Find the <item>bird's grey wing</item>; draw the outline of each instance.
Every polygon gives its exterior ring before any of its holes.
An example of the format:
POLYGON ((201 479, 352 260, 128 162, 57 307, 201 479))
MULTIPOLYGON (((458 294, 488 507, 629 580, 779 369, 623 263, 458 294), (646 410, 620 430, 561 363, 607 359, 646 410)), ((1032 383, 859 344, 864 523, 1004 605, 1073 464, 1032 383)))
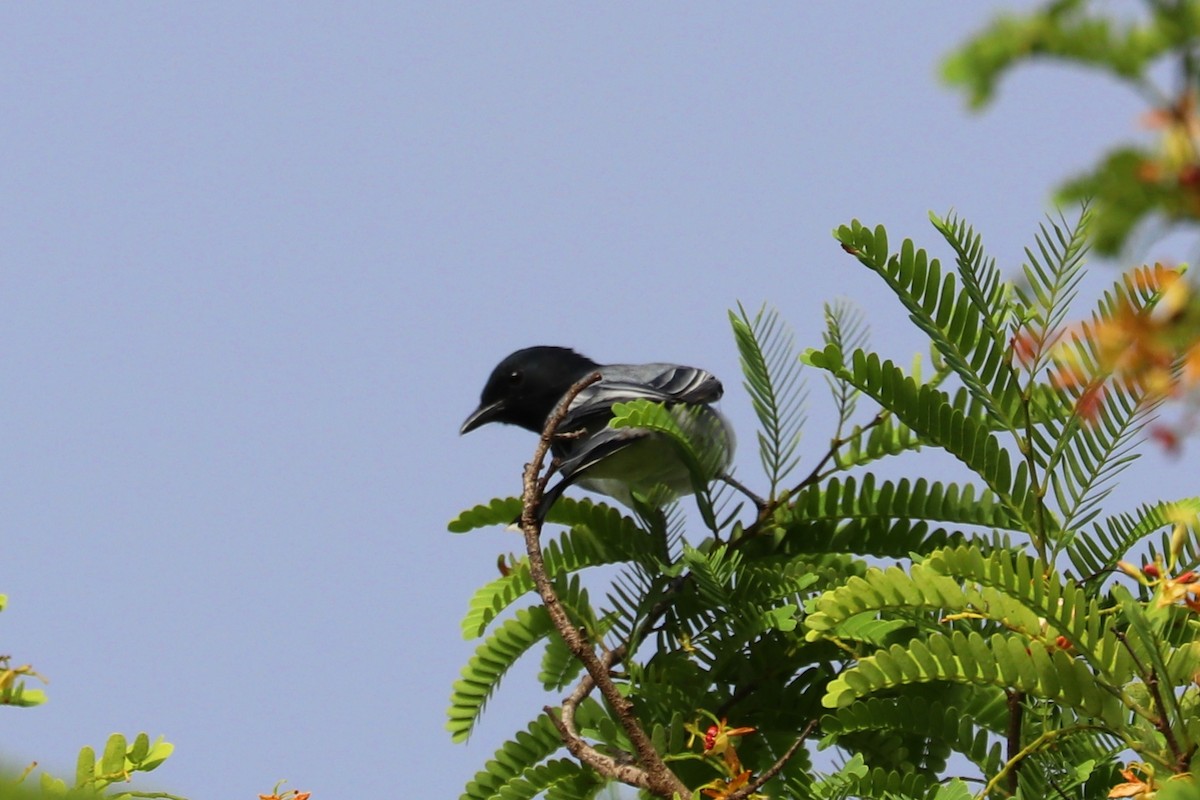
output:
MULTIPOLYGON (((643 398, 661 402, 697 404, 711 403, 719 400, 723 393, 723 388, 719 380, 706 370, 672 364, 646 364, 642 365, 609 365, 601 368, 601 381, 589 388, 595 390, 597 394, 632 395, 629 399, 643 398)), ((625 402, 625 398, 618 398, 615 402, 625 402)))
POLYGON ((571 404, 560 430, 567 431, 584 427, 591 429, 598 423, 606 424, 614 404, 642 399, 665 403, 706 404, 719 400, 724 391, 719 380, 709 372, 696 368, 663 363, 638 365, 608 365, 600 368, 601 380, 584 389, 571 404))
POLYGON ((574 477, 603 460, 639 441, 651 435, 648 431, 640 429, 615 429, 604 427, 589 436, 576 441, 566 440, 560 444, 559 455, 560 461, 559 470, 565 482, 570 483, 574 477))

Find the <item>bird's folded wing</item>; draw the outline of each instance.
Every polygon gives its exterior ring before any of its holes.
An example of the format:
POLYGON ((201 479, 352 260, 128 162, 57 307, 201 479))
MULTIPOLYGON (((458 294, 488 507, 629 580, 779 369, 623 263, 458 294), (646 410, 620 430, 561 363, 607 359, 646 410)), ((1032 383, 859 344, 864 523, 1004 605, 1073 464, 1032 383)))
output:
POLYGON ((723 388, 719 380, 706 370, 669 364, 646 364, 642 365, 609 365, 601 369, 601 380, 584 389, 571 404, 560 430, 570 430, 574 427, 587 426, 594 416, 602 415, 607 419, 614 404, 643 399, 671 404, 705 404, 717 401, 723 395, 723 388))
POLYGON ((573 446, 568 442, 561 455, 560 472, 568 483, 577 475, 640 440, 651 435, 648 431, 636 429, 616 429, 604 428, 573 446))

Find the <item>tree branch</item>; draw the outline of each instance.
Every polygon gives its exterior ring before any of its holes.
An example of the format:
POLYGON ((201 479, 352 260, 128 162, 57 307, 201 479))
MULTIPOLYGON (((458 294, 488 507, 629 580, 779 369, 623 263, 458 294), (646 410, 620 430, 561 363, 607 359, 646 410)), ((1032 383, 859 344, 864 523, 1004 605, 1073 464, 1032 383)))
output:
POLYGON ((520 527, 524 536, 531 576, 551 620, 573 656, 583 664, 588 675, 564 703, 561 718, 550 715, 570 753, 602 775, 645 789, 667 799, 677 794, 684 800, 691 800, 691 792, 667 766, 636 718, 631 701, 623 695, 612 680, 610 668, 624 653, 620 647, 600 658, 566 613, 547 575, 540 545, 541 509, 545 486, 541 473, 546 455, 570 404, 582 390, 601 379, 600 373, 593 373, 577 383, 564 395, 548 418, 531 461, 524 470, 520 527), (640 767, 620 763, 588 746, 574 730, 574 712, 579 702, 591 692, 593 686, 598 689, 633 745, 640 767))
POLYGON ((1153 707, 1153 716, 1148 719, 1160 732, 1176 761, 1176 766, 1183 766, 1190 758, 1190 754, 1185 756, 1176 740, 1168 716, 1169 710, 1165 704, 1159 688, 1158 674, 1152 665, 1148 667, 1144 666, 1129 642, 1124 632, 1117 632, 1117 637, 1130 655, 1144 683, 1149 691, 1153 707))
MULTIPOLYGON (((555 716, 555 710, 547 705, 544 710, 555 726, 569 752, 583 763, 605 776, 612 777, 626 784, 644 789, 651 789, 650 779, 646 770, 602 753, 590 745, 578 734, 575 724, 575 716, 579 704, 594 690, 595 682, 590 675, 585 674, 578 685, 563 702, 559 716, 555 716)), ((602 666, 607 672, 624 657, 625 651, 622 646, 604 654, 600 661, 602 666)))

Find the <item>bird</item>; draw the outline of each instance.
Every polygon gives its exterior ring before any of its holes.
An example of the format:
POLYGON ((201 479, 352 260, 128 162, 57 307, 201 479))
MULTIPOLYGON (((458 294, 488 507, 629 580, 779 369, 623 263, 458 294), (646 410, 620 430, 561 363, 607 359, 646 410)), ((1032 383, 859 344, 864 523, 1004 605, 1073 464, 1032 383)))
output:
POLYGON ((461 423, 460 436, 494 422, 515 425, 540 435, 558 402, 577 382, 597 372, 601 378, 576 395, 557 430, 564 435, 580 430, 580 435, 555 437, 550 450, 559 462, 560 482, 546 491, 541 506, 543 516, 567 487, 574 485, 608 496, 633 509, 653 497, 660 503, 694 492, 692 473, 675 442, 666 434, 642 428, 608 428, 615 404, 641 399, 664 403, 697 452, 704 481, 724 476, 734 456, 735 436, 727 420, 713 405, 724 393, 719 379, 703 369, 668 363, 632 364, 601 364, 568 348, 542 345, 517 350, 499 362, 485 382, 478 407, 461 423))

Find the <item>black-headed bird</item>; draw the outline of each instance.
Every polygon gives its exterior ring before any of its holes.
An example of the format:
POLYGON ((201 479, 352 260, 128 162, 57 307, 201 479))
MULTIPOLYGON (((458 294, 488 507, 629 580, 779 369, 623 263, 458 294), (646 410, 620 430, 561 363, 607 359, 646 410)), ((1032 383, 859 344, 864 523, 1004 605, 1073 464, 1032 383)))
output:
POLYGON ((461 435, 492 422, 514 424, 540 435, 557 402, 579 381, 598 371, 601 379, 582 390, 572 402, 557 430, 561 435, 581 431, 578 437, 558 436, 551 443, 552 452, 559 461, 561 480, 547 491, 542 502, 543 515, 567 486, 574 485, 609 496, 632 508, 635 493, 643 500, 663 486, 669 499, 693 492, 693 476, 678 444, 668 434, 641 428, 609 428, 614 404, 644 399, 664 404, 696 453, 701 479, 707 481, 723 476, 732 459, 735 441, 731 426, 713 405, 724 394, 722 384, 706 370, 668 363, 601 365, 567 348, 540 346, 518 350, 501 361, 491 373, 482 392, 479 407, 461 424, 461 435))

